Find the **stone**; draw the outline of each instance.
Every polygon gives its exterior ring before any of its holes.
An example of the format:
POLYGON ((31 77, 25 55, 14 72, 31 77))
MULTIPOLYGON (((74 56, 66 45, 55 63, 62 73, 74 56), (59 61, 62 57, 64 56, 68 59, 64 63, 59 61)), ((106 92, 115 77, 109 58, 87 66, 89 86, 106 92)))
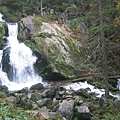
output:
POLYGON ((0 98, 5 98, 6 97, 6 93, 1 91, 0 92, 0 98))
POLYGON ((30 100, 35 101, 33 102, 40 100, 42 98, 40 94, 38 93, 32 93, 31 96, 30 100))
POLYGON ((15 101, 15 97, 13 96, 9 96, 11 97, 7 97, 6 100, 6 101, 10 103, 14 103, 15 101))
POLYGON ((72 120, 73 116, 74 112, 73 114, 74 108, 74 102, 75 101, 71 100, 66 101, 68 100, 64 100, 60 105, 58 109, 58 112, 59 110, 62 115, 70 120, 72 120))
POLYGON ((76 115, 77 119, 84 120, 90 120, 91 116, 89 108, 86 106, 79 106, 77 109, 76 115))
POLYGON ((18 91, 18 93, 26 93, 27 94, 29 90, 28 91, 28 87, 27 87, 23 88, 23 89, 18 91))
POLYGON ((35 103, 33 103, 32 106, 33 106, 33 110, 39 110, 41 108, 35 103))
POLYGON ((74 101, 78 104, 82 104, 83 102, 83 100, 78 96, 74 96, 74 101))
POLYGON ((37 101, 35 102, 37 103, 39 107, 46 106, 49 102, 51 99, 49 98, 45 98, 37 101))
POLYGON ((42 118, 47 119, 49 119, 56 120, 58 116, 57 116, 55 112, 41 112, 41 114, 42 118))
POLYGON ((55 94, 56 96, 57 87, 54 87, 52 88, 48 91, 46 93, 46 97, 50 98, 54 98, 55 94))
POLYGON ((88 99, 86 98, 91 98, 91 97, 88 93, 86 89, 81 89, 77 91, 76 90, 76 94, 82 97, 88 99))
POLYGON ((62 96, 58 94, 54 97, 58 100, 60 100, 64 98, 63 96, 66 96, 64 95, 62 96))
POLYGON ((44 89, 44 87, 42 83, 38 83, 36 84, 31 86, 30 89, 31 90, 39 90, 44 89))
POLYGON ((59 95, 64 95, 65 93, 65 91, 61 91, 60 90, 59 95))
POLYGON ((21 98, 20 103, 20 105, 27 109, 32 109, 33 105, 32 107, 32 102, 30 101, 31 100, 26 97, 22 97, 24 98, 21 98))
POLYGON ((51 89, 44 89, 44 91, 40 92, 40 93, 43 98, 48 97, 46 96, 46 92, 47 92, 51 89))
POLYGON ((53 98, 53 101, 52 101, 54 105, 56 105, 60 102, 55 98, 53 98))
POLYGON ((28 17, 27 18, 23 18, 22 20, 25 26, 30 32, 32 34, 34 34, 36 31, 36 29, 33 22, 32 23, 32 18, 28 17))

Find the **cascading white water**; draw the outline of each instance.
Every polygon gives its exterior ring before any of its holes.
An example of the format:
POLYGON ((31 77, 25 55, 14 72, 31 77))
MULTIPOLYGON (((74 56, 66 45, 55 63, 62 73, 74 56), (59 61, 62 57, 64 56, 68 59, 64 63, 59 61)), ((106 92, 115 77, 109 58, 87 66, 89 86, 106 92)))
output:
POLYGON ((19 83, 19 84, 23 83, 21 84, 28 82, 26 83, 33 82, 40 82, 41 78, 36 74, 35 75, 34 67, 35 66, 33 66, 37 59, 36 57, 32 55, 32 52, 30 48, 28 47, 23 43, 19 43, 18 39, 17 38, 18 31, 18 27, 17 23, 12 24, 10 23, 6 24, 8 25, 9 35, 8 40, 7 38, 10 48, 10 65, 12 66, 13 70, 13 81, 19 83))
POLYGON ((6 22, 2 19, 3 16, 0 12, 0 21, 6 22))
MULTIPOLYGON (((42 78, 35 73, 34 68, 34 63, 35 63, 37 59, 36 56, 33 56, 32 53, 31 49, 28 47, 23 43, 19 43, 18 38, 17 40, 18 30, 18 24, 16 23, 7 23, 9 36, 7 37, 8 45, 10 48, 10 55, 9 53, 10 59, 9 57, 10 61, 9 65, 10 64, 11 65, 13 74, 13 79, 14 80, 10 81, 9 80, 6 73, 2 71, 2 65, 1 60, 2 62, 2 56, 3 52, 1 49, 0 54, 0 81, 2 85, 6 85, 10 91, 15 90, 19 90, 25 87, 29 87, 37 83, 42 83, 42 78)), ((5 21, 2 19, 2 15, 0 13, 0 21, 5 21)))
POLYGON ((1 61, 2 61, 3 50, 0 50, 0 72, 2 69, 2 65, 1 61))

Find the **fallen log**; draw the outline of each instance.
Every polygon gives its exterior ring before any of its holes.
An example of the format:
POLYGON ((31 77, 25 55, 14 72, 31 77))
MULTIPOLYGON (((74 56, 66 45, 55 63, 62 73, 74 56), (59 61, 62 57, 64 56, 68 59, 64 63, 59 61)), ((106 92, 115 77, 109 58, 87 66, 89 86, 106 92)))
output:
MULTIPOLYGON (((90 80, 96 78, 98 78, 103 79, 103 75, 101 74, 88 74, 83 76, 82 76, 78 78, 72 80, 72 82, 77 82, 81 81, 90 80)), ((111 76, 107 78, 109 79, 120 79, 120 75, 114 75, 116 76, 111 76)))
POLYGON ((83 77, 75 79, 72 80, 72 82, 84 81, 88 79, 93 79, 95 77, 91 76, 87 76, 89 77, 83 77))

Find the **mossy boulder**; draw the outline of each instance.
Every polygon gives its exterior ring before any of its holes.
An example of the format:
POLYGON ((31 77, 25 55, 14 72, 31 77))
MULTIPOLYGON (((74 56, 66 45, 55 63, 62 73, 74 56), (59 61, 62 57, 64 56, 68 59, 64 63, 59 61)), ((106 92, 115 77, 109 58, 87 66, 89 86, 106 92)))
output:
MULTIPOLYGON (((69 29, 68 25, 53 23, 42 22, 42 19, 39 17, 30 17, 31 20, 32 25, 35 28, 36 32, 32 32, 33 30, 32 28, 28 27, 27 26, 28 23, 27 22, 23 22, 29 17, 22 19, 20 24, 20 28, 25 29, 26 27, 29 29, 30 37, 29 39, 23 41, 26 43, 26 44, 34 50, 35 56, 37 53, 38 59, 38 60, 35 66, 36 66, 38 73, 42 75, 42 77, 44 77, 48 79, 57 80, 69 79, 77 77, 75 71, 81 67, 79 66, 83 57, 85 56, 85 52, 86 52, 82 46, 81 48, 81 45, 79 41, 77 40, 75 36, 73 38, 72 34, 73 34, 71 30, 69 29), (43 64, 42 60, 46 61, 46 64, 43 64), (41 65, 39 64, 42 63, 41 65)), ((21 33, 22 31, 21 35, 26 33, 22 30, 21 33)), ((25 34, 28 35, 28 33, 25 34)))

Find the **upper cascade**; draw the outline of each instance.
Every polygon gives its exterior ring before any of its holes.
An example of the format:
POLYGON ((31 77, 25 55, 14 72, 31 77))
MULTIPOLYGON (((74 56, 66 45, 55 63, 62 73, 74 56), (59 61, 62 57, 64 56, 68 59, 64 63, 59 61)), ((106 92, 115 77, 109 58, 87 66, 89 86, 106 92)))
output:
POLYGON ((8 63, 11 67, 12 68, 10 72, 12 77, 12 80, 9 80, 7 75, 6 73, 2 71, 2 53, 3 53, 1 50, 1 56, 0 54, 1 59, 0 64, 0 83, 7 86, 9 90, 19 90, 25 87, 29 87, 28 88, 37 83, 42 83, 42 78, 35 72, 34 68, 34 64, 35 64, 37 59, 36 56, 33 55, 32 50, 23 43, 20 43, 17 38, 18 34, 18 24, 16 23, 7 23, 8 29, 8 33, 7 42, 10 49, 9 52, 9 63, 8 63))
POLYGON ((5 22, 6 21, 2 19, 3 16, 0 12, 0 21, 1 21, 5 22))
POLYGON ((9 37, 17 37, 18 33, 18 24, 16 23, 7 23, 8 28, 9 32, 8 30, 9 34, 9 37))

